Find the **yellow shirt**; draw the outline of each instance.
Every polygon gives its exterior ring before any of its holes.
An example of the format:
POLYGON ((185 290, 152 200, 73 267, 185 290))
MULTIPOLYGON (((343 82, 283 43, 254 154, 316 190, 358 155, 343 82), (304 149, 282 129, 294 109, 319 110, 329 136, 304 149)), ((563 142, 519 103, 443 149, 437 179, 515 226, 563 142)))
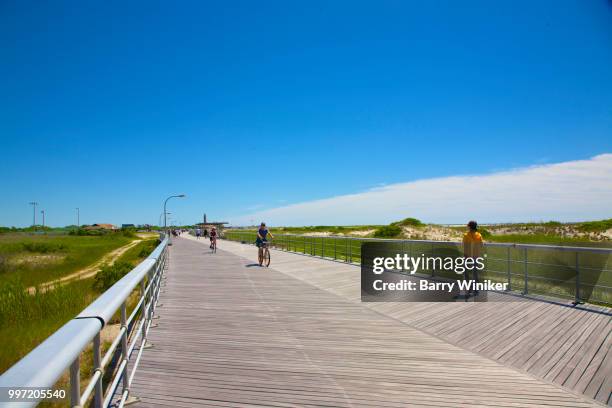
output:
POLYGON ((469 257, 480 257, 483 241, 482 237, 480 233, 476 231, 469 231, 464 234, 463 239, 464 252, 464 256, 469 257))

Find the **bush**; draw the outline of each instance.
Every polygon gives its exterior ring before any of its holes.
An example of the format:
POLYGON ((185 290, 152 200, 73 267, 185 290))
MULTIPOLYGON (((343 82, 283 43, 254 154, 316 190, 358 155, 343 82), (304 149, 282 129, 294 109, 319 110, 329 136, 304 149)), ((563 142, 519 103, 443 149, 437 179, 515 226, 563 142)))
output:
POLYGON ((605 219, 605 220, 586 222, 579 224, 578 229, 584 232, 602 232, 612 228, 612 219, 605 219))
POLYGON ((119 232, 125 237, 132 238, 136 238, 135 229, 127 228, 129 229, 123 229, 119 232))
POLYGON ((492 235, 492 233, 484 228, 480 227, 479 226, 478 231, 481 234, 482 238, 487 239, 491 237, 492 235))
POLYGON ((379 227, 374 233, 374 237, 381 238, 393 238, 398 236, 402 233, 402 229, 399 226, 395 225, 391 225, 387 226, 379 227))
POLYGON ((132 264, 128 262, 119 261, 111 265, 104 265, 96 275, 94 279, 93 287, 95 291, 103 292, 109 288, 134 268, 132 264))
POLYGON ((145 258, 149 256, 157 246, 159 242, 156 240, 150 240, 152 241, 145 243, 147 244, 143 246, 138 255, 139 258, 145 258))
POLYGON ((63 251, 67 248, 65 244, 61 243, 41 242, 23 242, 22 247, 25 251, 29 252, 40 253, 46 253, 63 251))
POLYGON ((425 225, 424 223, 423 223, 419 220, 415 218, 411 218, 409 217, 397 222, 392 223, 391 225, 400 226, 404 226, 421 227, 425 225))
POLYGON ((88 229, 80 228, 75 230, 71 230, 68 235, 87 236, 100 236, 105 234, 106 233, 104 230, 98 229, 94 229, 90 230, 88 229))

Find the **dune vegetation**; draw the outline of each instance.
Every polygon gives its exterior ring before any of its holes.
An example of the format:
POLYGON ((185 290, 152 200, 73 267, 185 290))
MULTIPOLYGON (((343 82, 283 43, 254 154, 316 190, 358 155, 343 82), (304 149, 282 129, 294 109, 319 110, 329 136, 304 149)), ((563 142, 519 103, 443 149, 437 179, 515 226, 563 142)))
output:
POLYGON ((64 235, 43 237, 8 234, 0 237, 0 252, 8 262, 0 274, 0 337, 3 342, 0 352, 0 372, 4 371, 64 324, 75 316, 104 291, 150 254, 158 243, 157 239, 145 239, 130 248, 111 263, 101 266, 95 276, 76 280, 61 284, 57 283, 42 290, 28 291, 30 285, 55 279, 96 261, 110 251, 128 243, 135 238, 118 233, 113 235, 97 236, 68 236, 64 235), (36 263, 15 264, 13 260, 32 254, 36 256, 36 263), (61 261, 51 257, 45 258, 41 255, 58 255, 63 257, 61 261))

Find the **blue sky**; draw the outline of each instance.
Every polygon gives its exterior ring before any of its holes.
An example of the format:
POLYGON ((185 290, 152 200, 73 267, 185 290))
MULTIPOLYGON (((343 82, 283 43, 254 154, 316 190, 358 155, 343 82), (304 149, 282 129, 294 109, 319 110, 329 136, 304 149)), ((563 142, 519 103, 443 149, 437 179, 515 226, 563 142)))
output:
MULTIPOLYGON (((589 159, 612 150, 612 7, 609 1, 575 1, 289 2, 1 2, 0 7, 0 134, 2 198, 0 205, 0 225, 27 225, 32 222, 29 201, 40 201, 52 226, 75 222, 75 207, 81 207, 81 222, 157 223, 165 195, 184 192, 190 197, 170 204, 175 220, 187 223, 200 219, 203 212, 216 219, 237 220, 268 209, 361 192, 386 185, 461 175, 484 175, 517 168, 589 159)), ((596 215, 578 206, 571 218, 591 218, 596 215)), ((344 223, 361 223, 361 215, 356 213, 344 223)), ((426 221, 442 222, 442 218, 431 213, 426 221)))

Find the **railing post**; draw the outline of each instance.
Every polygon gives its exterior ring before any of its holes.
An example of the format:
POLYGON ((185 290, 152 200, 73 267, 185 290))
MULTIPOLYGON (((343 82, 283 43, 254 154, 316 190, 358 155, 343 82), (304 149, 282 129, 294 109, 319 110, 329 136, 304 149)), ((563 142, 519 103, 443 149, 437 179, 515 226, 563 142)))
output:
POLYGON ((507 284, 508 282, 507 289, 509 291, 511 291, 511 284, 512 280, 511 275, 511 253, 509 245, 507 248, 507 284))
POLYGON ((334 238, 334 260, 338 259, 337 258, 337 238, 334 238))
MULTIPOLYGON (((431 246, 431 257, 434 258, 434 254, 435 250, 434 248, 434 244, 432 241, 431 246)), ((432 278, 435 277, 435 263, 434 261, 432 272, 431 270, 431 274, 432 278)))
POLYGON ((303 253, 306 254, 306 236, 304 236, 303 239, 303 253))
POLYGON ((349 239, 345 238, 345 262, 349 263, 348 255, 349 251, 348 246, 348 240, 349 239))
MULTIPOLYGON (((127 323, 126 302, 124 301, 121 307, 121 328, 125 328, 122 337, 121 342, 122 352, 122 356, 125 363, 123 374, 123 391, 129 390, 129 376, 128 363, 129 359, 128 352, 128 330, 127 323)), ((152 307, 152 304, 149 306, 152 307)))
POLYGON ((322 244, 322 255, 321 253, 322 258, 325 258, 325 238, 323 237, 321 238, 322 244))
POLYGON ((347 238, 348 246, 348 255, 349 263, 352 263, 352 244, 351 246, 352 242, 351 243, 350 239, 347 238))
POLYGON ((575 291, 575 304, 579 304, 581 300, 580 295, 580 277, 579 258, 579 254, 580 253, 576 252, 575 261, 576 276, 575 283, 576 284, 575 291))
POLYGON ((70 389, 71 407, 80 407, 80 356, 78 356, 70 366, 70 389))
MULTIPOLYGON (((147 301, 145 281, 144 278, 141 282, 141 295, 143 299, 142 308, 142 318, 144 319, 143 328, 143 338, 146 339, 147 335, 147 328, 150 315, 148 314, 147 305, 147 301)), ((153 269, 153 275, 149 275, 149 281, 151 289, 153 289, 153 285, 155 281, 157 274, 157 269, 160 264, 157 264, 153 269)), ((149 306, 153 297, 153 296, 149 295, 149 306)))
POLYGON ((94 408, 102 408, 103 392, 103 373, 101 365, 101 350, 100 333, 97 333, 93 340, 93 363, 94 373, 98 371, 100 372, 100 376, 97 381, 94 390, 94 408))
POLYGON ((524 289, 523 294, 528 294, 528 271, 527 252, 527 248, 523 248, 524 258, 524 289))

